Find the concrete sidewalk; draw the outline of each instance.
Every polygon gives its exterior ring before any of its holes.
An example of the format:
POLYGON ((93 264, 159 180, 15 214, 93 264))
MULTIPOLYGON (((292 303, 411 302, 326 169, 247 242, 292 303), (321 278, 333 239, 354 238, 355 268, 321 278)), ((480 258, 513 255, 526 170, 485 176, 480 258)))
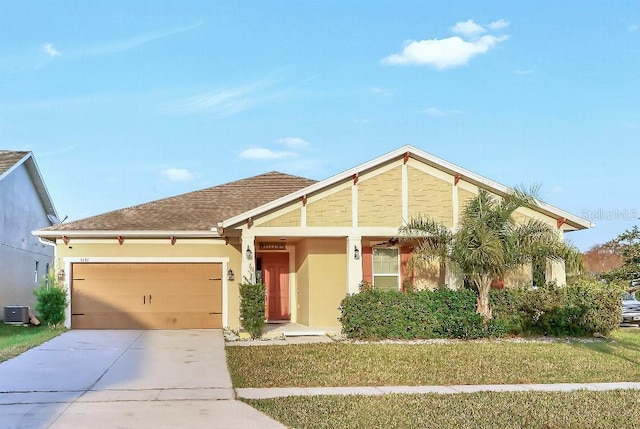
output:
POLYGON ((640 389, 640 382, 617 382, 613 383, 563 383, 553 384, 475 385, 433 386, 390 386, 368 387, 324 387, 302 388, 235 388, 237 398, 252 399, 264 399, 291 396, 336 395, 366 395, 371 396, 389 394, 457 394, 481 392, 522 392, 526 391, 565 392, 581 390, 604 391, 622 389, 640 389))

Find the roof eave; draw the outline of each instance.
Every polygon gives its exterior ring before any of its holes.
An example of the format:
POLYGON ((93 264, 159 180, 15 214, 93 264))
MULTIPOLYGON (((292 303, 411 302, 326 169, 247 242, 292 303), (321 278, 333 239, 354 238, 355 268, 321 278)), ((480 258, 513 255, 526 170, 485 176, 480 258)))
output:
POLYGON ((53 239, 66 237, 71 238, 112 238, 120 236, 127 238, 168 238, 172 237, 179 238, 220 238, 216 231, 204 230, 195 231, 185 230, 176 231, 166 230, 52 230, 36 230, 31 233, 38 237, 49 239, 53 239))
POLYGON ((0 180, 6 177, 19 167, 24 164, 30 177, 33 182, 39 197, 47 214, 54 215, 57 219, 58 215, 52 200, 32 152, 30 150, 25 156, 8 169, 0 176, 0 180))
POLYGON ((48 214, 54 215, 58 219, 57 209, 56 211, 54 204, 36 161, 35 158, 30 151, 25 160, 27 169, 31 177, 35 184, 38 193, 48 214))

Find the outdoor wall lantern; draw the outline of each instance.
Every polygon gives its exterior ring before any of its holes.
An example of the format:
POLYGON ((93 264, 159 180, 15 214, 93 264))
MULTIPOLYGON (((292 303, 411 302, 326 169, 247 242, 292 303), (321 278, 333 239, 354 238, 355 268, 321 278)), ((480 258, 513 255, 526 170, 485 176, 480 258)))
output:
POLYGON ((252 260, 253 258, 253 253, 250 247, 251 246, 247 246, 246 254, 246 258, 249 260, 252 260))
POLYGON ((354 258, 355 260, 359 260, 360 258, 360 252, 357 246, 358 245, 354 245, 354 258))
POLYGON ((65 278, 65 273, 64 269, 60 269, 58 273, 57 278, 59 282, 64 282, 65 278))
POLYGON ((235 280, 234 271, 233 273, 232 269, 228 269, 227 276, 228 281, 233 281, 235 280))

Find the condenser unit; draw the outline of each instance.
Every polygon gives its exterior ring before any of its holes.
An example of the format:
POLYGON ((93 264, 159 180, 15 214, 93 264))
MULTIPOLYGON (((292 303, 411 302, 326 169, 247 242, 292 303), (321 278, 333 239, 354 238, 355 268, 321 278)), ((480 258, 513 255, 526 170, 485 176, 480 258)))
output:
POLYGON ((4 307, 4 324, 13 324, 20 325, 29 323, 29 307, 25 306, 10 305, 4 307))

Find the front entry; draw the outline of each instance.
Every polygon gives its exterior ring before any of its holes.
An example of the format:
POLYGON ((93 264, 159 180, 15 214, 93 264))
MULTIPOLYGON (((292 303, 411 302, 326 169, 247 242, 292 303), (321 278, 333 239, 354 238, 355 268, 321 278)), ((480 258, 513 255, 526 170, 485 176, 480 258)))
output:
POLYGON ((260 255, 263 281, 266 287, 266 315, 268 321, 290 320, 289 291, 289 253, 275 253, 264 253, 260 255))

